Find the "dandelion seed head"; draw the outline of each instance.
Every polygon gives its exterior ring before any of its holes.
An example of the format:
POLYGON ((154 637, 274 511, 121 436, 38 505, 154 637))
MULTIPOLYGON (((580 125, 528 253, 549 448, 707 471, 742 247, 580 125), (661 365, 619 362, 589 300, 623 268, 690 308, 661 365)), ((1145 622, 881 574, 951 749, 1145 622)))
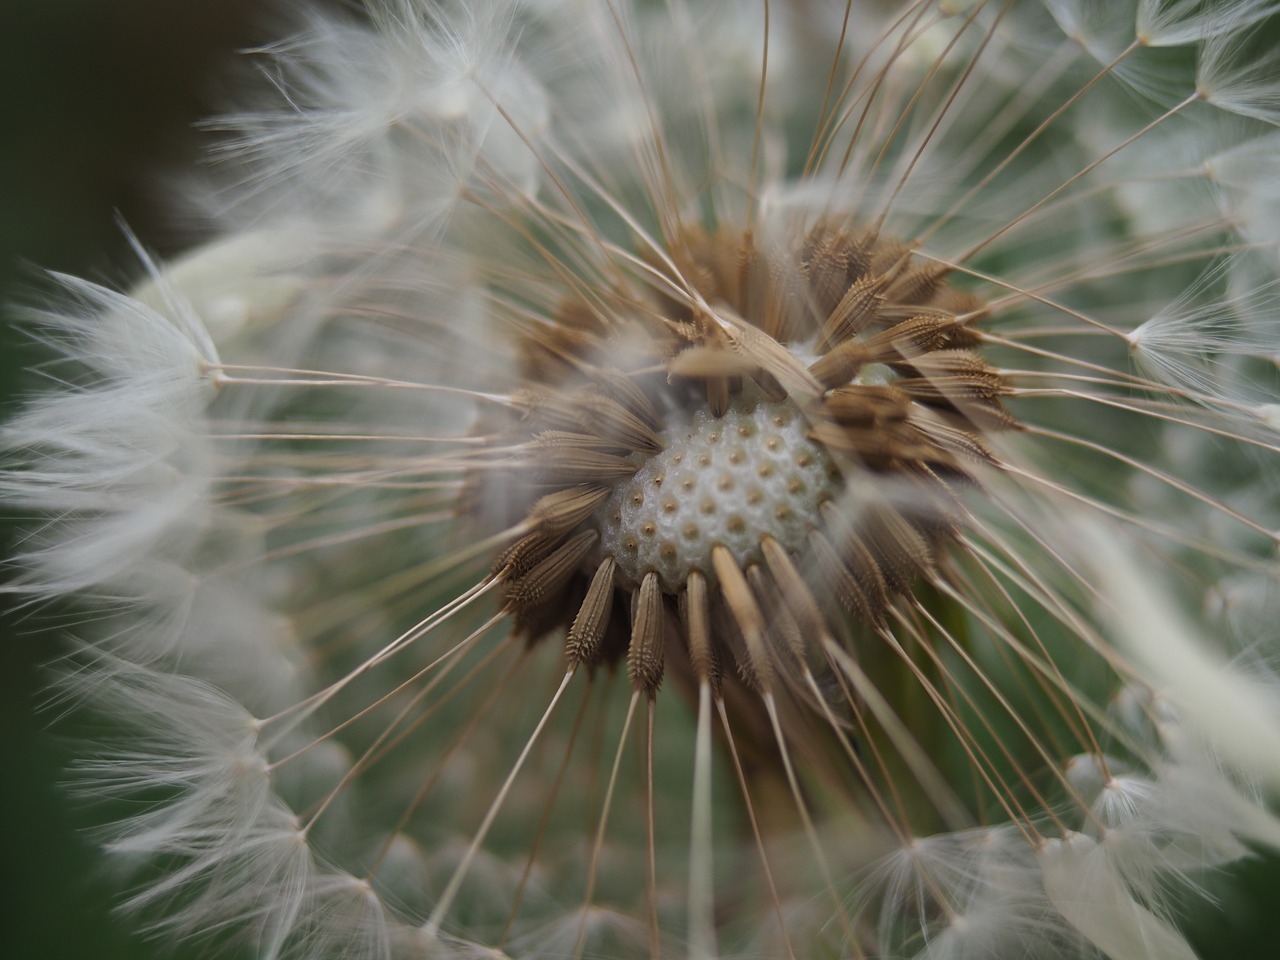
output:
MULTIPOLYGON (((934 565, 934 552, 955 522, 942 506, 972 480, 966 465, 994 461, 981 434, 1014 426, 1000 404, 1001 378, 971 348, 980 301, 947 288, 944 269, 914 264, 907 247, 818 226, 804 234, 795 251, 769 257, 750 238, 692 236, 670 253, 696 285, 676 298, 681 276, 667 279, 655 322, 637 310, 624 327, 584 303, 562 306, 560 326, 530 338, 522 364, 534 379, 513 402, 514 424, 504 430, 516 462, 511 474, 477 478, 502 504, 501 523, 515 522, 524 509, 526 533, 497 564, 509 605, 535 635, 549 631, 581 595, 569 642, 591 662, 608 631, 625 632, 632 606, 648 604, 655 621, 661 593, 701 608, 706 588, 723 591, 736 627, 746 635, 747 659, 759 660, 758 609, 772 601, 748 580, 769 574, 806 630, 814 629, 824 583, 809 586, 800 570, 825 564, 847 609, 871 623, 881 618, 885 602, 934 565), (614 588, 634 591, 631 603, 612 606, 614 588), (857 544, 858 560, 840 559, 846 538, 857 544), (632 370, 598 366, 605 356, 631 365, 632 370), (691 600, 685 588, 694 574, 702 583, 691 600), (846 477, 837 461, 858 461, 846 477)), ((655 662, 643 671, 658 677, 661 640, 635 635, 628 658, 655 662)), ((685 643, 724 643, 724 627, 712 624, 713 635, 685 643)))
POLYGON ((127 296, 67 277, 39 318, 66 358, 64 382, 8 427, 0 496, 40 517, 16 561, 32 603, 67 597, 91 612, 58 699, 112 719, 77 771, 88 795, 130 802, 102 840, 129 869, 128 903, 159 935, 211 943, 241 936, 259 958, 390 957, 1190 957, 1170 891, 1280 838, 1269 804, 1280 726, 1272 669, 1278 516, 1266 480, 1275 471, 1274 258, 1256 208, 1270 200, 1265 63, 1240 36, 1269 17, 1274 3, 765 4, 567 2, 458 4, 387 0, 358 15, 305 11, 295 37, 252 53, 257 90, 219 121, 214 186, 194 190, 216 235, 167 266, 149 261, 127 296))
POLYGON ((758 543, 767 535, 792 552, 799 549, 821 502, 839 496, 841 485, 831 474, 837 470, 822 448, 805 437, 807 428, 796 408, 761 402, 749 410, 730 408, 718 420, 707 414, 675 427, 673 440, 660 455, 650 457, 628 483, 616 486, 600 509, 601 549, 619 563, 622 582, 637 587, 648 570, 656 570, 667 593, 677 593, 693 569, 710 572, 713 545, 726 545, 740 566, 763 562, 758 543), (734 506, 725 508, 725 494, 733 495, 734 506))

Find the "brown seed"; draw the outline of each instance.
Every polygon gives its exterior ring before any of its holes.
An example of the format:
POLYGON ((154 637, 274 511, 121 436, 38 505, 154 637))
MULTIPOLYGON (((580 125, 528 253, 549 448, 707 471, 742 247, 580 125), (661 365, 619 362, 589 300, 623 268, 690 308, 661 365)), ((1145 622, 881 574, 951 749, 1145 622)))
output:
POLYGON ((681 596, 681 608, 689 654, 695 677, 701 682, 708 682, 718 688, 720 679, 720 664, 713 642, 710 621, 710 612, 706 579, 701 571, 694 569, 688 575, 684 591, 681 596))
POLYGON ((815 561, 815 570, 844 609, 863 622, 878 624, 883 616, 883 605, 867 595, 859 581, 843 562, 839 554, 824 535, 815 530, 810 532, 809 539, 810 551, 815 561))
POLYGON ((768 612, 766 623, 766 636, 770 643, 770 649, 787 655, 795 661, 803 663, 805 647, 804 637, 796 620, 782 601, 776 586, 759 564, 752 564, 747 567, 745 574, 748 584, 762 609, 768 612))
POLYGON ((635 690, 652 696, 661 685, 664 671, 664 633, 661 592, 657 573, 650 571, 644 577, 639 589, 633 596, 632 634, 628 652, 628 672, 635 690))
POLYGON ((827 352, 809 367, 810 372, 824 387, 829 389, 848 384, 868 362, 873 362, 873 355, 862 342, 855 340, 846 340, 827 352))
POLYGON ((507 585, 506 598, 508 605, 514 608, 537 606, 562 588, 577 570, 582 560, 599 537, 595 530, 586 530, 564 542, 525 574, 507 585))
POLYGON ((615 561, 610 557, 605 557, 598 566, 584 599, 569 630, 566 640, 566 654, 571 668, 583 663, 590 665, 596 662, 611 612, 614 594, 615 561))
POLYGON ((494 575, 499 581, 509 582, 522 576, 553 549, 560 540, 556 537, 539 532, 525 536, 501 552, 493 566, 494 575))
POLYGON ((720 584, 723 598, 744 640, 746 660, 740 665, 752 684, 763 693, 769 692, 773 685, 774 671, 768 655, 765 639, 764 617, 746 579, 728 549, 717 544, 712 551, 712 565, 720 584))
POLYGON ((796 619, 801 629, 815 642, 828 631, 816 601, 805 578, 799 572, 787 551, 774 538, 765 536, 760 543, 766 563, 784 601, 796 619))
POLYGON ((824 322, 820 340, 822 344, 835 345, 855 337, 873 323, 880 307, 885 299, 884 292, 888 283, 884 277, 862 278, 849 288, 824 322))
POLYGON ((662 449, 662 444, 657 434, 650 425, 622 404, 594 389, 582 391, 578 400, 580 411, 580 420, 604 440, 637 452, 653 453, 662 449))
POLYGON ((529 512, 529 518, 540 532, 551 534, 564 533, 581 523, 609 496, 610 488, 606 486, 578 485, 548 494, 536 502, 529 512))

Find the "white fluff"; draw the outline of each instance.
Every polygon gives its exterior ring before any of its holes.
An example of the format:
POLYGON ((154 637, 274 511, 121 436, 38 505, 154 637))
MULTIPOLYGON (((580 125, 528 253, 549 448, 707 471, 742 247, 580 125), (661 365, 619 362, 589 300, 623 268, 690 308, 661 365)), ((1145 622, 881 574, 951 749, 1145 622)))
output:
POLYGON ((296 270, 316 253, 314 237, 304 224, 232 234, 201 247, 163 268, 163 276, 142 283, 130 293, 140 304, 160 312, 174 291, 190 304, 193 312, 199 316, 213 341, 220 344, 240 335, 274 324, 301 296, 306 282, 296 270))
POLYGON ((1111 863, 1105 842, 1099 843, 1076 832, 1061 839, 1046 840, 1038 854, 1045 890, 1050 900, 1066 919, 1111 960, 1195 960, 1195 955, 1180 933, 1130 895, 1111 863))
POLYGON ((1270 394, 1253 384, 1250 372, 1240 370, 1241 359, 1264 355, 1280 347, 1280 335, 1252 318, 1272 315, 1279 301, 1276 289, 1254 289, 1244 299, 1211 297, 1206 295, 1234 265, 1230 259, 1205 273, 1179 297, 1125 335, 1138 368, 1153 380, 1171 386, 1192 402, 1210 405, 1218 402, 1255 403, 1270 394))
POLYGON ((230 697, 196 680, 100 656, 65 684, 113 720, 97 756, 82 760, 76 767, 77 790, 89 797, 130 801, 137 811, 110 827, 108 848, 139 870, 142 886, 131 896, 130 907, 148 911, 156 927, 192 934, 216 924, 232 908, 260 933, 263 957, 278 957, 307 896, 314 866, 291 813, 273 797, 266 758, 256 747, 256 722, 230 697), (171 858, 177 866, 158 877, 150 876, 145 866, 154 858, 171 858))
POLYGON ((185 304, 171 302, 166 316, 125 296, 74 278, 59 278, 65 293, 60 305, 33 313, 40 336, 62 352, 70 369, 64 391, 44 397, 3 430, 2 445, 17 453, 18 465, 0 473, 0 489, 11 504, 52 517, 25 542, 20 559, 26 570, 21 583, 31 592, 60 593, 106 585, 151 556, 181 554, 201 532, 208 520, 209 485, 214 469, 202 422, 203 410, 215 392, 209 373, 218 356, 198 319, 185 304))
POLYGON ((1280 4, 1272 0, 1246 0, 1234 3, 1204 3, 1199 0, 1140 0, 1137 15, 1138 35, 1147 43, 1154 46, 1171 46, 1194 43, 1208 38, 1243 29, 1280 11, 1280 4))
POLYGON ((260 212, 265 207, 308 213, 320 204, 340 217, 353 207, 369 211, 369 197, 386 197, 380 205, 399 209, 399 217, 414 222, 434 219, 465 185, 482 189, 485 179, 496 178, 505 188, 528 192, 536 188, 537 164, 524 140, 540 138, 546 124, 546 103, 538 80, 513 57, 507 37, 519 4, 506 2, 474 5, 450 4, 428 10, 412 0, 387 0, 373 6, 373 24, 309 10, 306 28, 295 37, 262 50, 262 74, 278 95, 221 118, 215 125, 233 134, 220 147, 219 157, 243 167, 240 186, 228 192, 232 202, 260 212))
POLYGON ((1105 584, 1119 641, 1153 681, 1161 685, 1189 724, 1219 752, 1225 761, 1275 786, 1280 786, 1280 701, 1277 688, 1240 673, 1229 661, 1214 652, 1188 629, 1174 602, 1158 593, 1109 537, 1093 537, 1094 560, 1105 584))
POLYGON ((1208 102, 1225 111, 1274 125, 1280 124, 1280 53, 1273 51, 1261 58, 1250 58, 1243 55, 1244 47, 1253 40, 1250 30, 1238 34, 1226 33, 1214 36, 1200 47, 1197 75, 1197 88, 1201 96, 1208 102))

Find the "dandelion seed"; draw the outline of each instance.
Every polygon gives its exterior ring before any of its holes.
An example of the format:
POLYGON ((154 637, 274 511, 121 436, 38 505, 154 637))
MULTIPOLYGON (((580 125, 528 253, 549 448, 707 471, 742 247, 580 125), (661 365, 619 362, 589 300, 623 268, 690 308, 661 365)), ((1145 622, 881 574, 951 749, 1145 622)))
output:
POLYGON ((422 3, 384 0, 361 16, 309 12, 295 37, 258 52, 264 88, 222 119, 211 241, 148 273, 128 297, 70 278, 33 319, 69 360, 66 382, 6 428, 5 500, 44 517, 15 561, 32 603, 67 597, 93 611, 57 696, 110 719, 105 744, 86 751, 77 782, 89 795, 132 800, 131 812, 105 829, 106 850, 133 870, 126 904, 158 933, 283 957, 1191 957, 1169 891, 1280 839, 1269 805, 1279 688, 1268 680, 1279 525, 1267 483, 1276 461, 1275 250, 1241 197, 1269 197, 1266 117, 1266 57, 1251 60, 1241 34, 1270 24, 1275 4, 838 4, 422 3))

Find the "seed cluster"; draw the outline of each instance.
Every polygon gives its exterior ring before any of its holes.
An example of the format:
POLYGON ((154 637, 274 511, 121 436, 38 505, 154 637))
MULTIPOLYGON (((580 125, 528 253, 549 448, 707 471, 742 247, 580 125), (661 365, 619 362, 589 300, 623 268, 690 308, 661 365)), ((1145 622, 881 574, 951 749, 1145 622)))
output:
POLYGON ((722 683, 728 662, 748 685, 767 690, 781 660, 801 655, 803 642, 853 644, 857 634, 878 629, 891 604, 934 574, 937 557, 965 516, 958 494, 976 483, 975 466, 996 464, 983 435, 1017 426, 1001 406, 1004 382, 973 348, 984 304, 947 286, 945 269, 921 263, 902 245, 821 225, 793 244, 766 250, 748 234, 690 232, 676 241, 664 266, 669 282, 604 308, 567 298, 556 323, 532 331, 523 346, 525 384, 512 398, 512 415, 488 427, 507 436, 516 462, 475 473, 471 503, 520 533, 494 565, 510 616, 530 642, 565 631, 570 665, 600 666, 625 658, 635 688, 652 695, 662 681, 670 630, 678 631, 689 669, 699 682, 722 683))
POLYGON ((678 594, 692 569, 712 573, 711 554, 715 545, 724 545, 741 568, 762 562, 761 536, 770 535, 790 552, 800 551, 822 503, 840 497, 840 471, 823 446, 807 437, 808 423, 793 404, 736 400, 722 417, 714 417, 707 408, 696 410, 690 423, 671 426, 662 451, 646 459, 631 479, 619 483, 595 517, 601 533, 599 548, 617 561, 619 586, 635 588, 649 571, 657 571, 664 594, 678 594))

